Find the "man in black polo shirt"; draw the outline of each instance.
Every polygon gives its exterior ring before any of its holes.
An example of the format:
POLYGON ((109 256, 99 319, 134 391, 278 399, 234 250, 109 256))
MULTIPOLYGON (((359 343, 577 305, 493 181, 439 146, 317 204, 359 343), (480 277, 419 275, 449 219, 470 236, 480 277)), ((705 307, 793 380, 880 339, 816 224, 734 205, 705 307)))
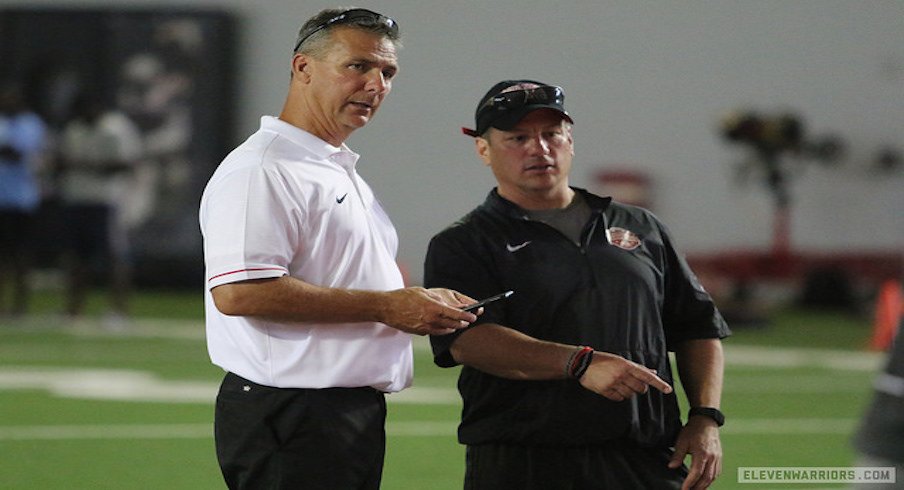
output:
POLYGON ((874 391, 872 400, 862 417, 860 425, 853 439, 854 446, 859 455, 856 465, 860 467, 881 467, 892 468, 896 473, 896 485, 884 483, 880 484, 863 483, 853 486, 857 490, 877 489, 884 490, 904 489, 904 335, 904 317, 898 324, 896 339, 891 347, 884 369, 874 380, 874 391))
POLYGON ((713 303, 675 249, 666 227, 647 210, 622 204, 567 185, 573 152, 572 119, 565 109, 563 89, 527 79, 496 83, 477 104, 476 130, 463 129, 475 138, 477 154, 493 172, 498 184, 483 204, 432 239, 425 264, 425 285, 448 287, 479 298, 513 289, 511 298, 489 304, 473 326, 448 335, 430 337, 438 366, 463 365, 458 385, 464 404, 458 440, 467 446, 465 489, 630 489, 707 488, 720 473, 722 456, 718 428, 725 421, 719 410, 723 371, 721 339, 731 333, 713 303), (668 352, 675 351, 679 375, 692 408, 685 426, 681 423, 668 352), (682 464, 689 454, 690 469, 682 464))

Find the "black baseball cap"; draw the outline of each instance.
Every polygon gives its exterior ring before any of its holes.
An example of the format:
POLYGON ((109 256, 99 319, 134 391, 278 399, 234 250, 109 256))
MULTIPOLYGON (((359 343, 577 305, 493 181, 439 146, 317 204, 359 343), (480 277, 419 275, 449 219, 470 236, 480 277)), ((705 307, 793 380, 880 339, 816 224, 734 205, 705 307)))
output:
POLYGON ((560 87, 532 80, 505 80, 494 85, 481 99, 475 112, 475 121, 476 129, 462 128, 464 134, 474 137, 481 136, 491 127, 503 130, 508 130, 515 126, 523 117, 534 110, 543 109, 551 109, 557 112, 570 123, 574 122, 564 107, 564 90, 560 87))

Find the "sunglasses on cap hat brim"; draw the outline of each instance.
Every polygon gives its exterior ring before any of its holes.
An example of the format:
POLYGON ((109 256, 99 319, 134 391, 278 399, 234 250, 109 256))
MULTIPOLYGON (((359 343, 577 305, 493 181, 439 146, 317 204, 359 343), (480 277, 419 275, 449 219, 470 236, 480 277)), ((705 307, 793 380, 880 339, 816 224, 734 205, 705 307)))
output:
POLYGON ((557 86, 540 86, 531 88, 502 92, 486 99, 477 110, 478 130, 461 127, 463 134, 474 137, 478 137, 489 128, 494 126, 495 122, 509 114, 529 106, 534 108, 519 115, 518 120, 528 112, 545 108, 553 109, 561 114, 568 122, 573 122, 570 116, 564 109, 564 89, 557 86), (484 126, 482 132, 480 126, 484 126))

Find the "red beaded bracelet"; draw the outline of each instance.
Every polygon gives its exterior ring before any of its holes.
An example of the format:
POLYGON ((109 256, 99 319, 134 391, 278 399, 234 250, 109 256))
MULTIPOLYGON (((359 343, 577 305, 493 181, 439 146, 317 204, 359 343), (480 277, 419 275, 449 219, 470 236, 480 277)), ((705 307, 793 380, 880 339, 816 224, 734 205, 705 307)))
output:
POLYGON ((572 357, 569 363, 568 370, 568 375, 573 378, 578 379, 585 373, 590 364, 594 350, 592 347, 582 346, 572 357))

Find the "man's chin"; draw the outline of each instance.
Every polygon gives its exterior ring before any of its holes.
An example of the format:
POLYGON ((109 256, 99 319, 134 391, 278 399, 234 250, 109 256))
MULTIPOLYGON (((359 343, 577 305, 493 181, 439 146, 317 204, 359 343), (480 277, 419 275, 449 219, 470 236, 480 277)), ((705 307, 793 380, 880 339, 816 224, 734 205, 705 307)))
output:
POLYGON ((356 114, 348 115, 346 119, 346 123, 347 125, 356 129, 364 126, 372 120, 373 113, 364 114, 358 113, 356 114))

